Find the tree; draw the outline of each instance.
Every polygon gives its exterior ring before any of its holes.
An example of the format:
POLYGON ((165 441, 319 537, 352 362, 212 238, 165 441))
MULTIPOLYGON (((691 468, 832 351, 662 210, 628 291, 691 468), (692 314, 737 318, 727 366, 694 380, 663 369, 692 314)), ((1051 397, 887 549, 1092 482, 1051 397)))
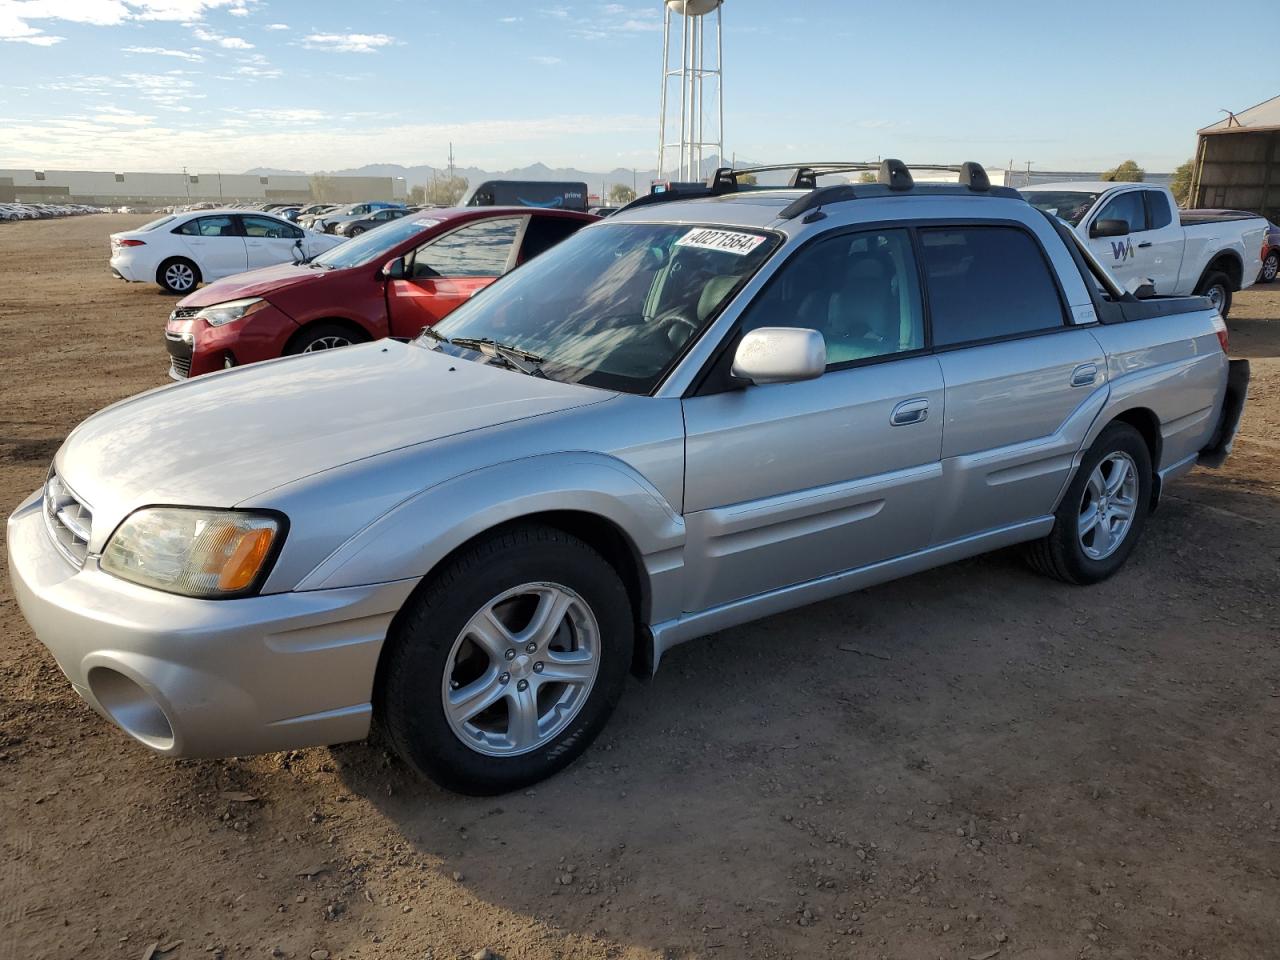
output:
POLYGON ((756 185, 758 181, 756 174, 747 173, 736 175, 736 182, 740 185, 756 185))
POLYGON ((1189 159, 1175 169, 1172 175, 1169 186, 1176 203, 1181 207, 1185 208, 1191 205, 1192 199, 1190 195, 1191 191, 1194 168, 1194 161, 1189 159))
POLYGON ((458 176, 434 178, 424 189, 424 202, 435 205, 446 206, 454 206, 461 200, 468 188, 469 184, 466 178, 458 176))
POLYGON ((858 182, 865 183, 876 183, 878 178, 875 172, 868 170, 864 170, 859 175, 858 182))
POLYGON ((422 205, 426 203, 426 190, 424 186, 420 185, 415 185, 408 191, 408 203, 411 205, 422 205))
POLYGON ((622 183, 614 183, 608 191, 607 198, 610 204, 615 205, 624 205, 633 201, 636 197, 636 193, 633 188, 622 183))
POLYGON ((1119 182, 1143 182, 1146 172, 1132 160, 1126 160, 1113 169, 1105 172, 1101 177, 1102 181, 1119 182))

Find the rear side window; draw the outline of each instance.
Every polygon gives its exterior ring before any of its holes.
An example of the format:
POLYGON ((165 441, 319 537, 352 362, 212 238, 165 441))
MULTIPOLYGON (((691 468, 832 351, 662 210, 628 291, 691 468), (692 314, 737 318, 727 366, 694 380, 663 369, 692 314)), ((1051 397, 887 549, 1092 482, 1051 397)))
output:
POLYGON ((209 217, 202 217, 189 221, 178 228, 173 232, 187 235, 209 237, 234 237, 238 235, 232 216, 211 216, 209 217))
POLYGON ((1060 327, 1065 323, 1062 304, 1047 262, 1033 237, 1018 228, 996 226, 923 229, 919 234, 928 294, 934 345, 945 346, 1023 334, 1060 327))
POLYGON ((1169 225, 1174 220, 1168 197, 1164 193, 1154 190, 1146 190, 1144 193, 1147 204, 1148 229, 1160 229, 1169 225))

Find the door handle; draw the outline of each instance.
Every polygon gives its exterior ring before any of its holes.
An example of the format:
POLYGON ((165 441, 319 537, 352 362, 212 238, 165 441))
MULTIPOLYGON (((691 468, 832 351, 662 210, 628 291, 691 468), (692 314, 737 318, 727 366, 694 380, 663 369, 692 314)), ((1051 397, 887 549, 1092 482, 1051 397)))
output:
POLYGON ((1152 246, 1152 242, 1148 241, 1143 241, 1136 246, 1140 249, 1148 248, 1152 246))
POLYGON ((929 402, 927 398, 916 398, 899 403, 894 408, 891 415, 890 422, 894 426, 920 423, 927 420, 928 414, 929 402))
POLYGON ((1097 365, 1093 363, 1086 363, 1078 366, 1074 369, 1071 379, 1071 385, 1075 387, 1091 385, 1096 381, 1098 373, 1097 365))

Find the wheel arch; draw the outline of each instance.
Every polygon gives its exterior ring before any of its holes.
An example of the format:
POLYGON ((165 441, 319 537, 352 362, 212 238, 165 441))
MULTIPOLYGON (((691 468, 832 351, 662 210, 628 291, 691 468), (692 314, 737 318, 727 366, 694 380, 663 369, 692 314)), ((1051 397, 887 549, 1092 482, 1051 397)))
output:
POLYGON ((1150 457, 1152 471, 1151 480, 1151 495, 1150 510, 1154 511, 1158 504, 1161 491, 1161 480, 1160 471, 1163 452, 1163 437, 1158 415, 1146 406, 1134 406, 1114 413, 1094 431, 1084 449, 1087 450, 1108 427, 1117 423, 1124 423, 1134 428, 1140 435, 1146 444, 1150 457))
POLYGON ((193 257, 180 254, 173 254, 162 259, 156 267, 154 277, 154 281, 159 285, 163 286, 162 275, 167 266, 176 262, 184 262, 190 265, 194 272, 195 280, 192 290, 203 281, 203 273, 199 265, 193 257))
POLYGON ((1208 277, 1215 272, 1222 272, 1227 276, 1232 285, 1233 291, 1239 291, 1243 284, 1243 262, 1241 258, 1235 251, 1229 249, 1217 252, 1204 269, 1194 289, 1199 290, 1208 277))
POLYGON ((284 350, 286 354, 312 330, 319 325, 328 324, 341 326, 359 335, 365 336, 372 340, 379 338, 380 333, 371 329, 364 323, 347 316, 330 315, 313 318, 300 324, 297 330, 292 333, 286 343, 284 350))

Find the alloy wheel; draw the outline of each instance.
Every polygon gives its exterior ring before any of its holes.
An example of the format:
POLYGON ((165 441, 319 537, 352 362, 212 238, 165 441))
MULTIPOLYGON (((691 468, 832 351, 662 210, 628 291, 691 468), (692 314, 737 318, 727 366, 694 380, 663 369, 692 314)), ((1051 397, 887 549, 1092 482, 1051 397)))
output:
POLYGON ((1103 560, 1115 553, 1131 530, 1136 511, 1139 488, 1137 467, 1130 455, 1120 450, 1107 455, 1094 469, 1084 489, 1078 520, 1078 536, 1081 547, 1086 556, 1093 560, 1103 560))
POLYGON ((1265 281, 1270 282, 1275 280, 1280 270, 1280 253, 1273 252, 1265 259, 1262 270, 1262 276, 1265 281))
POLYGON ((319 337, 311 341, 301 352, 308 353, 343 347, 351 345, 352 341, 345 337, 332 335, 319 337))
POLYGON ((474 752, 493 757, 518 756, 551 742, 574 720, 586 702, 600 668, 600 629, 593 611, 576 592, 559 584, 539 582, 520 585, 495 596, 474 614, 456 638, 446 661, 441 694, 446 718, 455 735, 474 752))
POLYGON ((1215 284, 1207 290, 1206 295, 1215 309, 1220 313, 1225 302, 1226 298, 1226 290, 1219 284, 1215 284))
POLYGON ((166 269, 164 274, 167 285, 172 289, 178 291, 184 291, 193 287, 195 283, 195 275, 191 267, 184 263, 172 263, 166 269))

